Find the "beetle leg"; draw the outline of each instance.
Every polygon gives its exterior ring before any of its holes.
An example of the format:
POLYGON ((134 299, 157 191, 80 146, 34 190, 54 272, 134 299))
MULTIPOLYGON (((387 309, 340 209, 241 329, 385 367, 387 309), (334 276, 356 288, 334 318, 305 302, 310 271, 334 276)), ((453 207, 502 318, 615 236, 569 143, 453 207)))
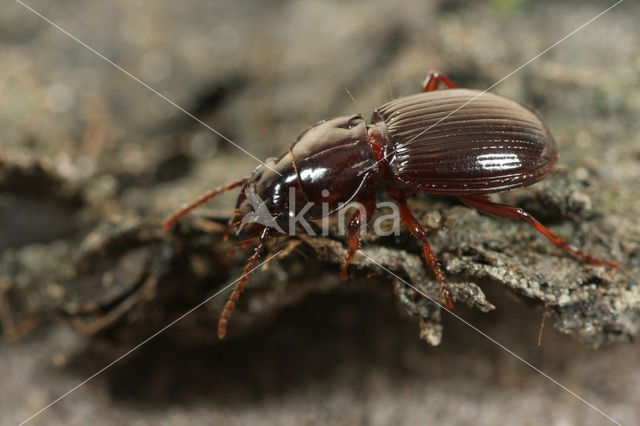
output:
POLYGON ((417 238, 422 244, 422 255, 429 268, 433 271, 440 286, 442 298, 434 298, 442 303, 448 309, 452 309, 453 305, 451 289, 447 283, 445 276, 439 265, 438 260, 433 254, 425 230, 409 209, 406 203, 406 199, 396 194, 391 194, 396 200, 399 206, 401 219, 416 239, 417 238))
POLYGON ((436 71, 431 71, 424 80, 422 92, 426 92, 438 90, 441 83, 442 83, 450 89, 456 88, 456 86, 444 75, 436 71))
POLYGON ((255 243, 259 242, 259 237, 255 237, 247 240, 242 241, 241 244, 238 245, 232 249, 226 254, 229 256, 231 256, 238 251, 246 248, 255 243))
POLYGON ((228 320, 244 288, 244 286, 264 250, 267 241, 269 237, 269 232, 270 228, 265 227, 260 236, 259 241, 252 256, 250 258, 244 269, 244 274, 231 293, 224 307, 219 319, 218 326, 218 335, 219 339, 223 339, 226 335, 228 324, 228 320))
POLYGON ((487 214, 499 217, 515 219, 523 219, 531 224, 556 246, 568 252, 574 256, 584 261, 599 265, 605 265, 615 269, 619 267, 617 263, 600 259, 592 256, 584 252, 553 233, 528 213, 521 208, 492 202, 487 195, 471 195, 469 196, 458 196, 459 200, 468 205, 478 210, 487 214))
POLYGON ((223 235, 223 239, 224 241, 228 241, 229 237, 231 231, 237 223, 236 218, 239 216, 238 211, 234 211, 233 215, 230 218, 227 223, 227 225, 225 231, 223 235))
POLYGON ((221 194, 229 191, 234 188, 245 184, 248 178, 244 178, 240 180, 220 187, 212 189, 194 200, 188 204, 182 206, 171 214, 163 223, 162 226, 165 231, 171 230, 175 224, 183 217, 196 208, 206 203, 221 194))
POLYGON ((341 265, 341 277, 346 280, 348 277, 348 267, 355 253, 361 247, 361 237, 360 233, 362 224, 368 222, 372 216, 375 210, 375 198, 372 198, 364 202, 363 201, 364 210, 359 208, 353 215, 348 225, 349 237, 349 250, 341 265))

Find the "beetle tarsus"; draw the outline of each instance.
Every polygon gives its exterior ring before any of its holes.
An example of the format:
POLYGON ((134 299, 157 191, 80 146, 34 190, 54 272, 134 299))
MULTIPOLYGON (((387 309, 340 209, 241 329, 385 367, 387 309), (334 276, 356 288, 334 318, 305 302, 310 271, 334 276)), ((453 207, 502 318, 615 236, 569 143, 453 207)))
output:
POLYGON ((442 298, 441 302, 446 308, 450 310, 454 308, 453 300, 451 290, 449 286, 445 283, 441 283, 441 292, 443 297, 442 298))
POLYGON ((592 256, 584 251, 580 250, 562 238, 556 235, 538 221, 532 216, 521 208, 492 202, 487 195, 472 195, 468 196, 458 196, 459 200, 473 208, 490 215, 503 218, 520 219, 527 221, 555 245, 576 257, 586 262, 598 265, 607 266, 616 269, 620 268, 618 264, 614 262, 600 259, 592 256))

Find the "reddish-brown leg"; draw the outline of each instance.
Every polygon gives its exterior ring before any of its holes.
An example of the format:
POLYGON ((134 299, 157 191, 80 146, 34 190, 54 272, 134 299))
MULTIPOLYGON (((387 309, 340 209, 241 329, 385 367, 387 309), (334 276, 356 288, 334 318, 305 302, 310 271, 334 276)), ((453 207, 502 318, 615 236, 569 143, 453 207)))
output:
POLYGON ((445 85, 447 88, 452 89, 457 87, 445 76, 435 71, 431 71, 428 75, 424 80, 422 92, 427 92, 431 91, 438 90, 441 83, 445 85))
POLYGON ((486 195, 474 195, 470 196, 459 196, 458 198, 464 203, 482 212, 499 217, 515 219, 523 219, 531 224, 556 246, 568 252, 574 256, 587 262, 599 265, 605 265, 617 269, 619 267, 617 263, 596 258, 580 250, 563 239, 554 234, 528 213, 521 208, 492 202, 486 195))
POLYGON ((240 224, 240 220, 236 220, 236 219, 239 215, 239 211, 236 209, 233 214, 230 218, 227 223, 227 226, 223 235, 223 239, 224 241, 228 241, 231 230, 236 226, 240 224))
POLYGON ((218 335, 219 339, 223 339, 226 336, 229 318, 244 288, 244 286, 264 250, 267 241, 269 237, 269 232, 270 228, 265 228, 260 235, 259 240, 254 252, 244 269, 244 275, 234 288, 227 301, 220 316, 218 324, 218 335))
POLYGON ((434 298, 442 303, 448 309, 453 309, 453 304, 451 290, 447 283, 444 274, 440 268, 437 258, 434 257, 424 229, 409 209, 406 203, 406 199, 394 193, 390 194, 395 198, 399 206, 401 219, 416 239, 417 238, 422 244, 422 253, 425 261, 429 268, 433 271, 440 286, 442 298, 434 298))
POLYGON ((183 217, 196 208, 208 202, 217 196, 229 191, 234 188, 245 184, 248 179, 244 177, 244 179, 219 187, 213 189, 197 198, 188 204, 182 206, 171 214, 162 224, 163 229, 167 231, 171 230, 176 223, 183 217))
POLYGON ((232 255, 238 251, 246 248, 253 244, 257 243, 261 239, 258 237, 256 237, 246 240, 240 242, 242 243, 235 247, 227 253, 228 257, 232 255))
POLYGON ((361 247, 361 237, 360 233, 362 224, 368 222, 372 216, 375 210, 375 199, 371 198, 370 200, 363 202, 364 210, 358 209, 353 215, 348 225, 349 239, 349 249, 341 266, 341 275, 342 279, 348 279, 348 267, 355 253, 361 247))

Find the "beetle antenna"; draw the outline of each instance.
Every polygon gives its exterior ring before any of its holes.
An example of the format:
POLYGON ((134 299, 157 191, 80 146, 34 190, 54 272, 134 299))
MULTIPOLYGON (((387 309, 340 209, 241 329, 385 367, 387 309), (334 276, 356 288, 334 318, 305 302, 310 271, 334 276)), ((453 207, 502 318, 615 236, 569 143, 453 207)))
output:
POLYGON ((200 206, 208 202, 219 195, 229 191, 234 188, 245 184, 248 180, 248 178, 242 178, 244 179, 219 187, 217 187, 205 193, 191 202, 182 206, 175 211, 163 222, 162 226, 165 231, 170 231, 180 219, 187 215, 190 212, 200 206))
POLYGON ((234 288, 227 301, 220 316, 218 324, 218 335, 219 339, 223 339, 226 335, 228 324, 228 320, 244 288, 244 286, 264 250, 266 242, 269 237, 269 232, 270 228, 265 227, 260 236, 259 241, 252 256, 250 258, 244 269, 244 274, 242 278, 234 288))

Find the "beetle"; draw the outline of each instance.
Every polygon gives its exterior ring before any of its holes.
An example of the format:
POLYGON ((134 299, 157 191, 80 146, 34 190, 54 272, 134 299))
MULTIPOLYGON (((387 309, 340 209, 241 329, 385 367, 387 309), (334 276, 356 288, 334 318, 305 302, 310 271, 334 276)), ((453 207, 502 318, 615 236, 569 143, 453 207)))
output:
POLYGON ((225 338, 229 317, 249 276, 270 238, 281 235, 289 217, 300 212, 298 207, 305 203, 311 206, 304 214, 307 219, 318 219, 334 213, 350 202, 359 202, 364 207, 353 214, 348 225, 348 251, 341 265, 341 276, 346 279, 349 264, 361 244, 360 227, 368 222, 375 210, 376 187, 382 185, 398 205, 400 217, 413 236, 422 244, 422 257, 437 279, 442 297, 437 299, 448 309, 453 308, 453 295, 437 259, 432 252, 426 233, 407 205, 407 198, 416 193, 455 196, 463 203, 489 215, 527 221, 555 245, 586 262, 618 269, 616 263, 591 256, 556 235, 521 208, 492 202, 488 194, 524 187, 546 178, 556 167, 557 150, 551 133, 534 112, 514 101, 491 93, 457 88, 446 76, 434 71, 427 74, 421 93, 392 100, 375 110, 368 125, 360 114, 319 122, 300 135, 287 152, 258 166, 250 176, 208 192, 175 212, 163 222, 163 228, 168 231, 186 214, 217 196, 236 187, 244 188, 236 203, 236 209, 229 222, 225 238, 234 227, 245 247, 255 242, 256 247, 245 268, 245 274, 230 294, 219 320, 218 337, 225 338), (274 224, 239 221, 255 207, 248 194, 256 194, 274 218, 274 224))

